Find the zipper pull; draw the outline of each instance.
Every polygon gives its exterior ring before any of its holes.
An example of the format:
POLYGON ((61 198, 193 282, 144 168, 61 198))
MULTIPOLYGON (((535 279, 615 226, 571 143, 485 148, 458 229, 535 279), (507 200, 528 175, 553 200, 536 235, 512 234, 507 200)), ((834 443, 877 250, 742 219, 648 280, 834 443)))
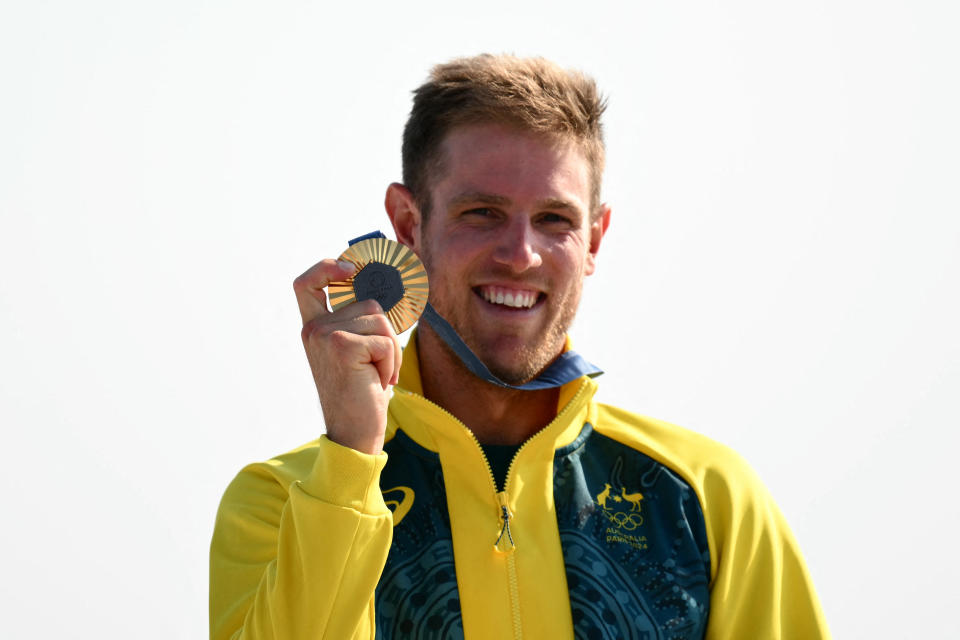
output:
POLYGON ((501 511, 500 517, 502 521, 502 525, 500 533, 495 543, 495 547, 498 551, 506 553, 513 552, 516 548, 510 529, 510 522, 511 514, 507 505, 507 497, 506 492, 499 492, 497 496, 501 511))

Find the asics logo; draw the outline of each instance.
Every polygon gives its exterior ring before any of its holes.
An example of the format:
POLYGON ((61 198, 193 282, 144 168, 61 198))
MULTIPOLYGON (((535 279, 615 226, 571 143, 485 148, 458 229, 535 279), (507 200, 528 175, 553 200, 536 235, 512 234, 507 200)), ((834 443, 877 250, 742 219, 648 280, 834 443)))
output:
POLYGON ((413 504, 415 496, 414 492, 411 488, 403 486, 398 486, 393 488, 384 490, 382 492, 386 506, 393 512, 393 525, 396 526, 400 523, 409 511, 413 504))

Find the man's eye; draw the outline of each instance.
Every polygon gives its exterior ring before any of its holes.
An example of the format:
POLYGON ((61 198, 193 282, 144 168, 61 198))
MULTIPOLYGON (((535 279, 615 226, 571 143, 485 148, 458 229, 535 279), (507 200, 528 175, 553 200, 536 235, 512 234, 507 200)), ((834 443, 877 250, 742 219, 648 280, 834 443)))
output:
POLYGON ((540 219, 542 223, 551 224, 569 224, 571 223, 570 219, 566 216, 560 214, 552 213, 544 213, 540 219))
POLYGON ((493 211, 488 208, 476 208, 465 211, 463 215, 482 217, 489 217, 493 215, 493 211))

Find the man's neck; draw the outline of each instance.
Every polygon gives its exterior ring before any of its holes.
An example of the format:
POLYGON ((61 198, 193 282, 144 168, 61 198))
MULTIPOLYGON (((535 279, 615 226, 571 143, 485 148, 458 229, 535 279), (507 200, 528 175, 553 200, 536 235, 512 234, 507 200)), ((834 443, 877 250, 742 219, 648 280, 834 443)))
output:
POLYGON ((417 332, 417 347, 420 364, 420 376, 425 397, 447 410, 465 424, 482 444, 521 444, 552 421, 556 415, 560 388, 529 391, 516 390, 499 387, 473 376, 430 328, 424 328, 417 332))

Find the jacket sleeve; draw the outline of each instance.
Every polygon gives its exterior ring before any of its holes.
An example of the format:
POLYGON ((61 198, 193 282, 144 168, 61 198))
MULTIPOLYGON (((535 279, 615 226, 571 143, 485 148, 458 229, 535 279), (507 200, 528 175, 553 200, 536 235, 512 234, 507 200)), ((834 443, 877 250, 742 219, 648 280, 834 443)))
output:
POLYGON ((767 490, 753 471, 734 453, 736 471, 732 473, 707 473, 704 487, 708 497, 706 514, 709 527, 713 527, 715 574, 711 590, 710 612, 706 637, 710 640, 761 638, 768 640, 819 640, 831 637, 811 579, 796 541, 785 519, 767 490))
POLYGON ((386 462, 386 453, 369 456, 333 443, 324 436, 319 441, 316 459, 300 479, 277 460, 249 466, 239 473, 225 492, 218 511, 210 554, 210 636, 212 640, 320 639, 374 638, 374 592, 385 563, 392 538, 392 515, 384 503, 379 486, 380 473, 386 462))

